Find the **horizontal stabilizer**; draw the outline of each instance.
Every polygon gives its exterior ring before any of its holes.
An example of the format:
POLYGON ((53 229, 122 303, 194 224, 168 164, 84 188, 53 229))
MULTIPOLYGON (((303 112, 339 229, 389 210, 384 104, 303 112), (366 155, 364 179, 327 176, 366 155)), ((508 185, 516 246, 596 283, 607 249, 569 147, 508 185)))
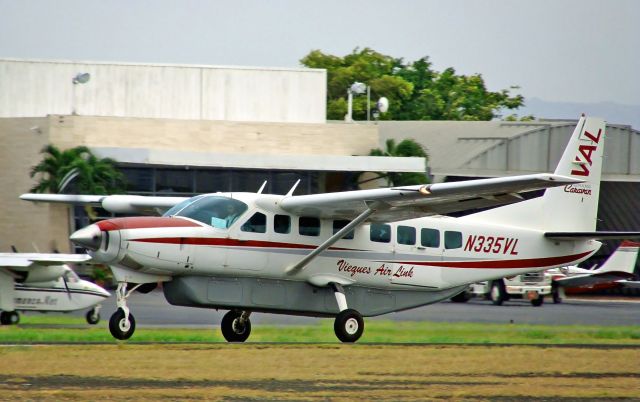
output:
POLYGON ((574 240, 583 239, 606 240, 640 239, 640 232, 604 231, 598 231, 594 232, 545 232, 544 237, 556 240, 574 240))

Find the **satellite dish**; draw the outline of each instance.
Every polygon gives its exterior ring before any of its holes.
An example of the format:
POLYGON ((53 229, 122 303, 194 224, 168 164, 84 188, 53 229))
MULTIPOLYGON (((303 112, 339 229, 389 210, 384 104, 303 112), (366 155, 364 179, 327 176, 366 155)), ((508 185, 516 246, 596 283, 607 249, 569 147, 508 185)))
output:
POLYGON ((73 79, 73 84, 82 84, 87 83, 90 79, 90 74, 88 73, 78 73, 73 79))
POLYGON ((388 99, 385 97, 381 97, 378 101, 376 105, 380 113, 384 113, 388 111, 389 103, 388 99))

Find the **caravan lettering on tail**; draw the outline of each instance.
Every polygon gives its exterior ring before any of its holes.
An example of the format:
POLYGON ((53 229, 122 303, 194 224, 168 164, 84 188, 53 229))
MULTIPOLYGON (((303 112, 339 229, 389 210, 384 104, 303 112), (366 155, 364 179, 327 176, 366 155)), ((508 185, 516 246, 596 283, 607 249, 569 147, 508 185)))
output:
POLYGON ((579 145, 578 152, 579 153, 575 158, 575 163, 578 164, 580 169, 575 169, 571 171, 571 175, 582 176, 588 177, 590 173, 590 167, 593 162, 591 158, 592 154, 596 151, 598 145, 601 137, 602 129, 598 129, 597 137, 587 131, 584 132, 584 136, 591 140, 595 145, 579 145))

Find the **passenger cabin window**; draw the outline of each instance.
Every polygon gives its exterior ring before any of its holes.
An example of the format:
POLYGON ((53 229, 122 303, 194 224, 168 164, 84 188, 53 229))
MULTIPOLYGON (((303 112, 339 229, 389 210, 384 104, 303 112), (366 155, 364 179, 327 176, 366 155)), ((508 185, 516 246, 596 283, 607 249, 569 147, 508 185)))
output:
POLYGON ((391 226, 387 224, 378 224, 374 223, 370 225, 370 240, 374 242, 389 243, 391 240, 391 226))
POLYGON ((291 217, 287 215, 278 215, 277 213, 274 217, 274 232, 282 234, 286 234, 290 233, 291 229, 291 217))
POLYGON ((264 233, 266 232, 266 226, 267 222, 266 215, 259 212, 257 212, 241 226, 241 230, 245 232, 264 233))
POLYGON ((462 234, 461 232, 453 231, 445 231, 444 235, 445 249, 452 249, 461 248, 462 246, 462 234))
POLYGON ((397 243, 405 245, 415 245, 416 241, 416 230, 414 227, 406 226, 397 226, 397 243))
POLYGON ((440 247, 440 234, 439 230, 435 229, 427 228, 422 228, 421 231, 421 244, 423 247, 438 248, 440 247))
POLYGON ((165 213, 164 216, 181 216, 193 219, 220 229, 227 229, 245 213, 248 208, 247 204, 237 200, 225 197, 217 196, 198 196, 177 205, 165 213))
MULTIPOLYGON (((333 234, 335 234, 340 230, 350 223, 350 221, 348 220, 334 220, 333 223, 333 234)), ((353 239, 354 237, 354 231, 352 230, 342 237, 342 239, 353 239)))
POLYGON ((315 217, 299 217, 299 234, 306 236, 320 236, 320 219, 315 217))

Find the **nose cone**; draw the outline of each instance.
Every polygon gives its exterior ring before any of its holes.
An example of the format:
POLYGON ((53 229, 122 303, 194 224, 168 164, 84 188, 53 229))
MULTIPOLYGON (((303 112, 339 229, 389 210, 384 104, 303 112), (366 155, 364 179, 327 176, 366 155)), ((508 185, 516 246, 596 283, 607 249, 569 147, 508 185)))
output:
POLYGON ((75 244, 90 250, 94 251, 98 250, 101 244, 102 240, 102 233, 99 227, 95 225, 90 225, 75 232, 70 236, 70 240, 75 244))

